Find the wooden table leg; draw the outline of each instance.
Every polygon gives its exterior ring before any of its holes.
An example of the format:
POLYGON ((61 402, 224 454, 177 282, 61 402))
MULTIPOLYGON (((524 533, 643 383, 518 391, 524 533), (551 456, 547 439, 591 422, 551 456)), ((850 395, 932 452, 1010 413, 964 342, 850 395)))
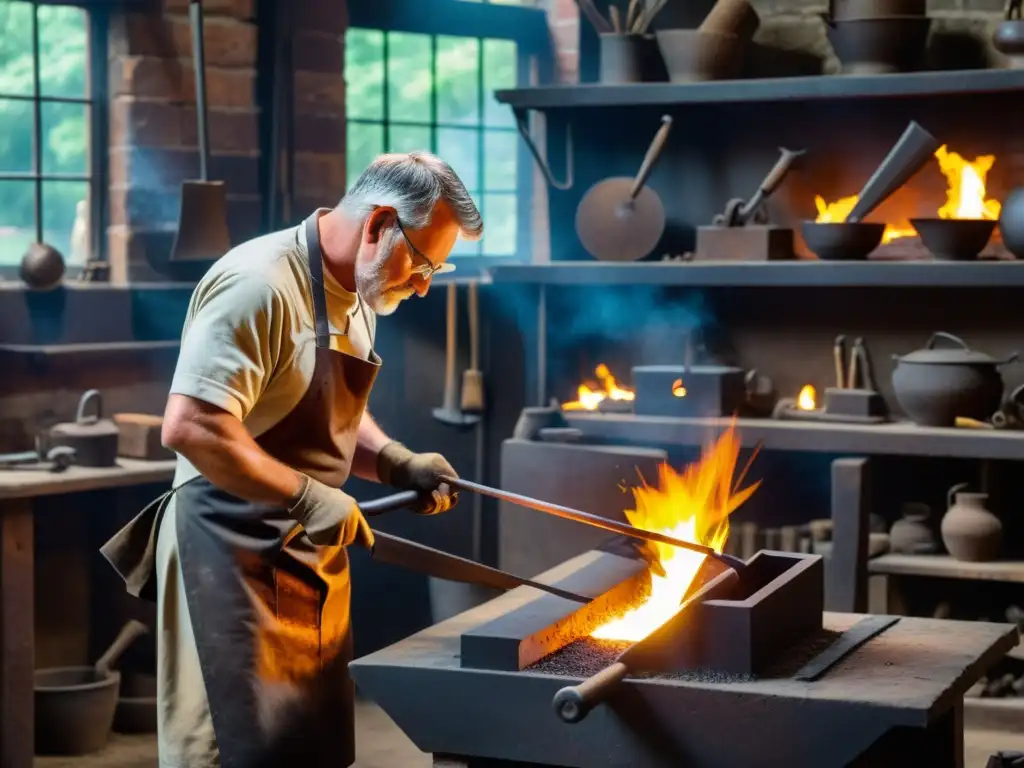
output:
POLYGON ((16 499, 0 502, 0 764, 5 768, 32 768, 34 753, 34 543, 32 505, 29 499, 16 499))

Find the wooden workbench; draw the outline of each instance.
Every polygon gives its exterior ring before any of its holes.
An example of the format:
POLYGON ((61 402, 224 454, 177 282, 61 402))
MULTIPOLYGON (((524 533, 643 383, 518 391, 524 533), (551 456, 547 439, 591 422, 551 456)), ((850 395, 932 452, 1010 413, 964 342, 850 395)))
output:
POLYGON ((118 467, 98 469, 73 466, 63 473, 34 470, 5 470, 0 473, 0 764, 5 768, 32 768, 34 751, 34 500, 39 498, 158 483, 170 482, 174 474, 175 460, 147 461, 118 459, 118 467))
MULTIPOLYGON (((471 766, 482 758, 530 764, 610 768, 631 764, 658 768, 688 764, 704 766, 826 766, 843 763, 841 755, 860 755, 880 744, 889 750, 894 742, 917 757, 916 765, 961 766, 963 693, 1019 641, 1013 625, 904 618, 846 657, 820 679, 809 683, 788 678, 744 681, 628 679, 618 701, 599 706, 579 725, 563 724, 552 710, 551 699, 558 689, 581 681, 568 677, 527 671, 512 673, 460 668, 461 633, 537 599, 541 593, 525 586, 350 664, 358 688, 382 708, 423 752, 456 757, 471 766), (652 741, 651 725, 659 732, 652 741)), ((588 552, 542 575, 539 580, 555 585, 603 553, 588 552)), ((825 612, 824 623, 827 629, 844 631, 863 617, 857 614, 825 612)))

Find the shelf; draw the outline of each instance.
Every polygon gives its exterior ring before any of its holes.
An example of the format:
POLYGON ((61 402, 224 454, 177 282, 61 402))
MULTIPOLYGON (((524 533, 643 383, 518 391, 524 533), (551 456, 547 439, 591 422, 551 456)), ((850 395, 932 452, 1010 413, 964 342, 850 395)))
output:
POLYGON ((734 263, 688 262, 610 263, 588 262, 535 265, 508 265, 489 269, 490 281, 496 284, 593 285, 652 285, 713 287, 1024 287, 1024 261, 958 262, 822 262, 809 260, 786 262, 738 262, 734 263))
POLYGON ((947 555, 920 555, 886 554, 868 561, 868 569, 871 574, 877 574, 939 578, 965 580, 1024 583, 1024 561, 1009 561, 976 563, 958 561, 947 555))
POLYGON ((515 108, 549 109, 686 105, 904 97, 945 97, 983 93, 996 94, 1024 90, 1024 70, 991 69, 862 76, 834 76, 824 75, 784 78, 738 80, 680 84, 660 83, 625 85, 601 85, 597 84, 527 88, 497 91, 496 99, 515 108))
MULTIPOLYGON (((760 444, 767 450, 863 455, 896 455, 1004 460, 1024 459, 1024 432, 919 427, 908 423, 873 425, 787 421, 767 419, 737 419, 737 432, 745 447, 760 444)), ((689 418, 643 417, 631 415, 565 413, 569 425, 580 429, 586 438, 611 442, 658 446, 701 446, 734 421, 727 418, 689 418)))
POLYGON ((160 340, 158 341, 131 341, 41 345, 0 344, 0 355, 8 356, 53 358, 75 355, 98 355, 157 352, 175 350, 180 347, 180 340, 160 340))

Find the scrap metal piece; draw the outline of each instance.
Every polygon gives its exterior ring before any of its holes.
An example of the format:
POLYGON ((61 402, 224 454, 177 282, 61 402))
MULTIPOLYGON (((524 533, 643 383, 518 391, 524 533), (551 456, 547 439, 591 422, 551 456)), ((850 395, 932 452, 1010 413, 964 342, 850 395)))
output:
POLYGON ((831 668, 859 647, 899 621, 901 617, 887 616, 872 616, 863 619, 844 633, 824 651, 799 670, 794 679, 809 682, 819 679, 831 668))

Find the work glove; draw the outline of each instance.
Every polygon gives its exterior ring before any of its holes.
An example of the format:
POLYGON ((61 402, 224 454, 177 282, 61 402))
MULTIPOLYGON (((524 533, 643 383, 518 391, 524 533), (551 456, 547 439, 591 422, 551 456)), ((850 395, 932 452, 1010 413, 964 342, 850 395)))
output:
POLYGON ((446 512, 456 505, 459 494, 440 479, 445 476, 457 478, 458 474, 443 456, 437 453, 416 454, 399 442, 393 440, 379 452, 377 467, 379 479, 382 483, 404 490, 415 490, 421 494, 420 505, 415 511, 421 514, 430 515, 446 512))
POLYGON ((356 501, 338 488, 332 487, 304 475, 302 486, 287 513, 301 524, 312 543, 318 546, 348 546, 357 542, 372 551, 374 536, 356 501))

